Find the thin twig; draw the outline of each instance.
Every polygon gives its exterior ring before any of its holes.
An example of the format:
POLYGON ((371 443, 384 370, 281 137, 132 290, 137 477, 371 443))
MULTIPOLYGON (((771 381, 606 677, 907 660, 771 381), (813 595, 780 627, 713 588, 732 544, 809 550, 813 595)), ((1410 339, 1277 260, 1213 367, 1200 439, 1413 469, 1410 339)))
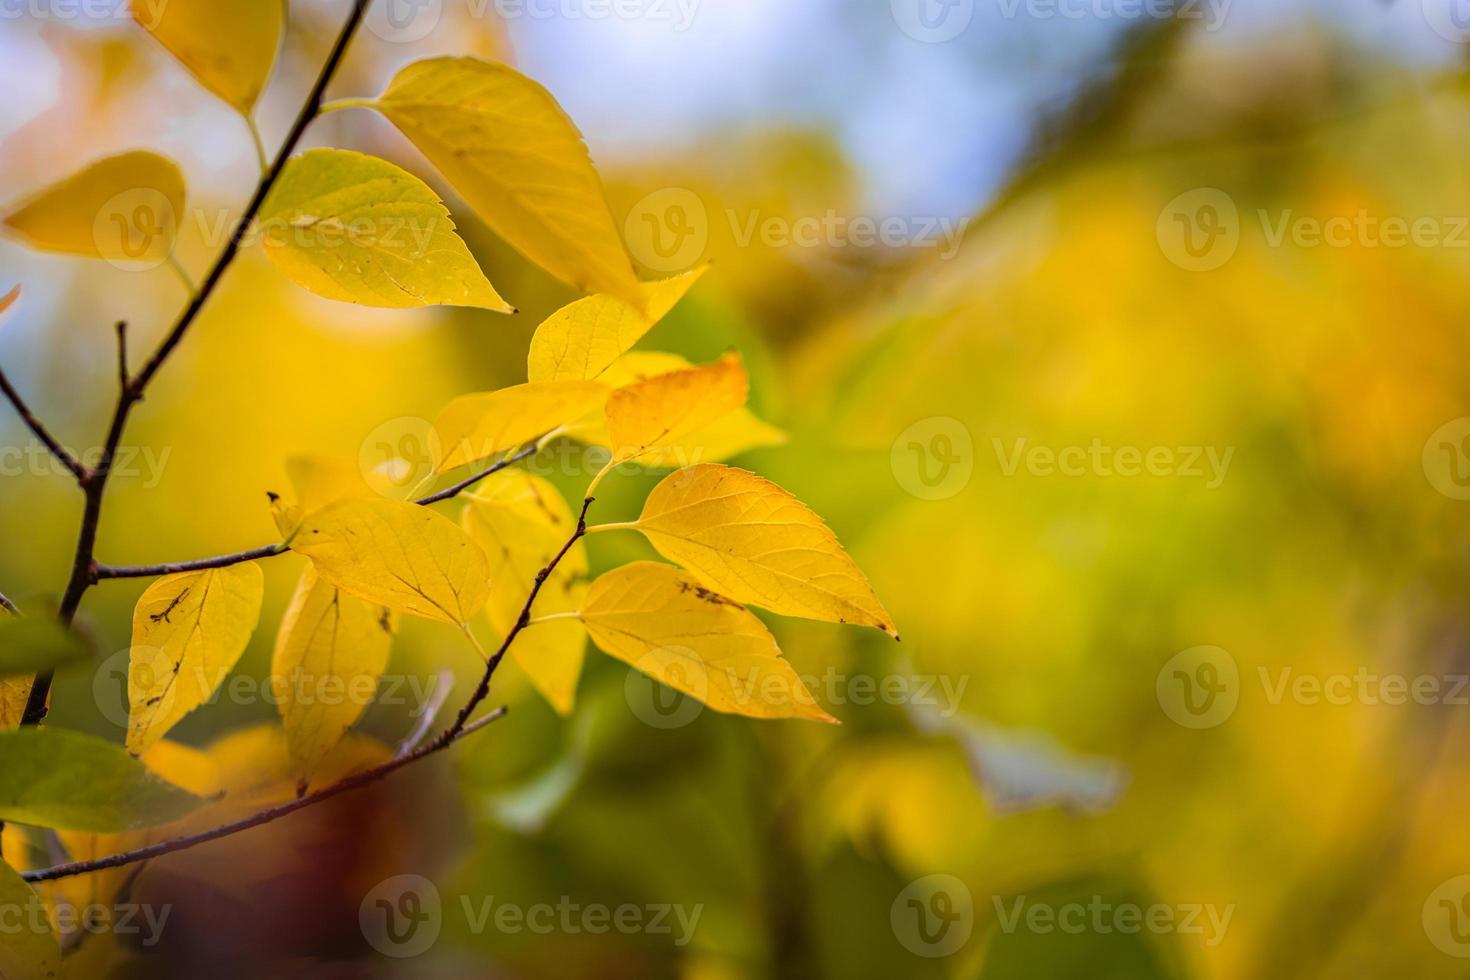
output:
POLYGON ((19 616, 21 615, 20 611, 16 605, 6 596, 0 592, 0 608, 3 608, 12 615, 19 616))
POLYGON ((80 482, 84 479, 86 471, 79 461, 64 449, 34 414, 24 400, 14 388, 2 370, 0 370, 0 389, 11 403, 21 418, 34 434, 69 472, 80 482))
POLYGON ((421 744, 433 728, 434 722, 448 698, 453 686, 453 674, 447 669, 441 669, 435 676, 437 686, 424 707, 419 721, 410 734, 402 740, 395 755, 402 756, 409 754, 421 744))
POLYGON ((120 388, 126 390, 131 384, 129 371, 128 356, 127 333, 128 325, 126 321, 118 321, 115 326, 117 341, 118 373, 120 388))
POLYGON ((480 682, 470 699, 460 711, 454 723, 431 744, 447 744, 455 739, 466 726, 471 715, 478 706, 488 695, 491 681, 496 670, 515 638, 530 624, 532 607, 546 581, 569 551, 587 532, 587 513, 595 498, 588 496, 584 501, 575 530, 559 551, 537 575, 528 596, 515 624, 507 633, 496 652, 489 658, 480 682))
POLYGON ((437 739, 406 755, 398 756, 374 767, 352 775, 326 787, 235 821, 199 832, 168 839, 140 848, 92 860, 74 862, 23 873, 23 879, 31 883, 55 880, 126 866, 190 848, 270 823, 329 799, 371 784, 402 768, 440 751, 462 738, 482 729, 505 715, 509 709, 501 707, 461 729, 448 739, 437 739))
MULTIPOLYGON (((108 477, 134 404, 142 400, 149 384, 182 340, 236 257, 245 236, 321 104, 326 89, 341 64, 351 40, 364 17, 369 0, 354 0, 353 8, 268 173, 263 178, 202 285, 147 362, 120 392, 98 466, 90 470, 78 467, 77 475, 86 497, 71 574, 61 602, 60 618, 70 625, 87 590, 98 580, 94 551, 108 477)), ((49 671, 36 676, 21 723, 38 724, 45 717, 52 677, 49 671)))
POLYGON ((519 617, 487 664, 479 684, 452 724, 432 740, 406 753, 401 752, 387 762, 324 788, 236 821, 201 832, 170 839, 141 848, 93 860, 72 863, 26 873, 22 876, 29 882, 55 880, 128 865, 196 846, 266 824, 325 800, 376 781, 400 768, 440 751, 505 714, 505 706, 473 722, 469 718, 488 695, 492 678, 514 640, 531 623, 530 611, 546 581, 575 544, 587 533, 587 513, 595 499, 589 496, 584 500, 576 527, 566 543, 537 575, 519 617))
MULTIPOLYGON (((94 571, 98 580, 153 577, 184 572, 206 570, 227 567, 249 561, 266 559, 289 551, 285 544, 277 543, 244 551, 187 561, 146 565, 124 566, 97 564, 94 571)), ((455 485, 414 501, 417 505, 426 506, 455 497, 492 475, 535 454, 536 446, 531 445, 512 456, 501 460, 455 485)))
POLYGON ((453 498, 497 472, 533 456, 537 452, 538 444, 534 443, 514 455, 498 461, 488 468, 473 475, 457 484, 428 496, 418 499, 416 503, 426 506, 453 498))

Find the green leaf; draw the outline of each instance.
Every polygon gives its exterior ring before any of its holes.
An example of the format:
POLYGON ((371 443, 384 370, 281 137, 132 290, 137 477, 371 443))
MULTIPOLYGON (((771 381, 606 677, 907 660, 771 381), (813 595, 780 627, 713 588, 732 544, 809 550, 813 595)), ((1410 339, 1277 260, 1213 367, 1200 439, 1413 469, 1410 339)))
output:
POLYGON ((266 255, 280 271, 298 285, 326 298, 384 308, 414 308, 435 305, 477 307, 505 313, 515 312, 495 291, 460 237, 446 207, 421 179, 382 159, 346 150, 317 148, 289 161, 262 210, 258 228, 266 255))
POLYGON ((47 672, 64 665, 88 658, 91 654, 90 647, 84 639, 50 616, 0 618, 0 675, 26 675, 47 672))
POLYGON ((144 764, 111 742, 66 729, 28 727, 0 733, 0 820, 50 828, 107 833, 144 828, 176 820, 202 804, 202 800, 154 776, 144 764))

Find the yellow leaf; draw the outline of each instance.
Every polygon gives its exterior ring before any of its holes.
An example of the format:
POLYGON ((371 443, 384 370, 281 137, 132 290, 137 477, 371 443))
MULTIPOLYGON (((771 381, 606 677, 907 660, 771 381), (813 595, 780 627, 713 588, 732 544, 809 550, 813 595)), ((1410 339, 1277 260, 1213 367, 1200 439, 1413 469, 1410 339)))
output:
POLYGON ((705 584, 737 600, 758 605, 778 614, 870 626, 896 636, 892 621, 864 575, 820 517, 784 489, 748 471, 705 463, 670 474, 652 491, 635 526, 645 534, 659 553, 693 572, 705 584))
MULTIPOLYGON (((676 468, 702 462, 720 462, 754 449, 784 444, 788 440, 785 432, 759 419, 743 405, 706 427, 686 436, 669 441, 665 446, 638 458, 635 462, 649 468, 676 468)), ((694 365, 678 355, 653 351, 634 351, 620 357, 599 377, 599 381, 615 389, 671 372, 692 369, 694 365)), ((568 428, 567 435, 589 444, 611 446, 604 413, 591 413, 568 428)))
MULTIPOLYGON (((503 637, 514 627, 536 578, 573 533, 577 519, 559 492, 549 482, 519 470, 505 470, 487 479, 467 500, 462 520, 466 532, 481 545, 490 561, 491 594, 486 609, 491 625, 503 637)), ((535 624, 520 633, 508 651, 551 705, 564 716, 571 712, 585 652, 585 632, 577 620, 568 618, 535 624)), ((588 562, 585 547, 580 541, 569 550, 540 591, 531 612, 532 618, 578 611, 585 593, 588 562)))
POLYGON ((44 251, 106 259, 118 262, 156 262, 170 255, 185 205, 185 181, 176 163, 153 152, 132 151, 94 162, 76 174, 46 188, 6 216, 5 225, 32 247, 44 251))
POLYGON ((309 513, 346 498, 373 495, 373 491, 364 478, 358 461, 345 457, 313 456, 294 456, 286 461, 286 471, 296 495, 296 503, 305 512, 309 513))
MULTIPOLYGON (((17 728, 22 720, 32 684, 31 677, 0 677, 0 731, 17 728)), ((0 622, 10 618, 12 614, 0 607, 0 622)))
POLYGON ((21 292, 21 285, 16 285, 10 291, 0 298, 0 313, 4 313, 7 310, 19 299, 21 292))
POLYGON ((566 423, 572 422, 603 403, 607 396, 606 386, 590 381, 554 381, 522 384, 492 392, 466 395, 452 401, 439 415, 434 424, 434 432, 442 454, 435 471, 441 473, 462 465, 470 464, 523 445, 566 423))
POLYGON ((388 608, 363 601, 320 579, 311 568, 305 569, 291 603, 281 623, 272 660, 273 683, 287 739, 293 771, 304 786, 314 777, 318 768, 375 697, 379 681, 388 661, 397 619, 388 608))
POLYGON ((836 723, 817 704, 760 620, 742 606, 701 586, 693 577, 673 566, 652 562, 636 562, 603 575, 590 586, 580 616, 598 647, 664 684, 697 699, 717 711, 762 718, 801 718, 836 723))
POLYGON ((179 720, 209 699, 238 661, 257 623, 263 595, 263 575, 257 563, 251 562, 225 568, 175 574, 158 579, 145 591, 134 610, 128 684, 130 711, 126 748, 135 755, 141 755, 162 738, 179 720))
POLYGON ((460 194, 500 236, 554 276, 588 293, 607 293, 639 305, 642 301, 635 273, 579 131, 546 89, 504 64, 476 59, 443 57, 417 62, 399 72, 380 99, 367 103, 384 114, 430 159, 460 194))
POLYGON ((702 267, 661 282, 644 283, 639 287, 644 297, 643 309, 635 308, 616 296, 603 294, 586 297, 558 310, 539 326, 532 338, 528 359, 528 379, 533 382, 566 379, 594 379, 640 339, 678 303, 708 267, 702 267))
MULTIPOLYGON (((219 774, 222 792, 221 809, 246 814, 294 797, 299 785, 292 766, 287 736, 279 725, 262 724, 230 731, 211 743, 205 751, 219 774)), ((382 742, 355 732, 348 732, 318 767, 316 775, 319 784, 326 785, 384 762, 392 757, 393 750, 382 742)), ((288 856, 288 863, 299 868, 298 857, 288 856)), ((217 815, 210 822, 218 822, 217 815)))
POLYGON ((265 254, 293 282, 325 298, 384 308, 414 308, 433 305, 477 307, 505 313, 515 312, 495 291, 458 235, 447 208, 421 179, 382 159, 347 150, 315 149, 290 160, 262 209, 258 227, 265 254))
POLYGON ((133 0, 131 7, 133 18, 183 64, 205 88, 248 116, 269 79, 283 33, 284 5, 276 0, 133 0))
POLYGON ((41 915, 44 909, 41 899, 14 869, 0 862, 0 907, 5 910, 8 923, 4 942, 0 944, 0 976, 8 980, 53 980, 62 975, 61 952, 56 938, 41 915))
POLYGON ((7 730, 17 727, 22 720, 32 683, 31 679, 26 677, 0 677, 0 730, 7 730))
POLYGON ((489 593, 487 558, 481 548, 451 521, 428 508, 409 503, 378 498, 357 498, 341 501, 305 517, 289 546, 312 560, 318 574, 325 580, 366 601, 406 613, 457 625, 466 624, 484 605, 489 593))
POLYGON ((748 379, 739 357, 728 355, 713 364, 656 376, 616 390, 607 398, 606 419, 614 461, 631 460, 672 444, 705 428, 744 405, 748 396, 748 379))

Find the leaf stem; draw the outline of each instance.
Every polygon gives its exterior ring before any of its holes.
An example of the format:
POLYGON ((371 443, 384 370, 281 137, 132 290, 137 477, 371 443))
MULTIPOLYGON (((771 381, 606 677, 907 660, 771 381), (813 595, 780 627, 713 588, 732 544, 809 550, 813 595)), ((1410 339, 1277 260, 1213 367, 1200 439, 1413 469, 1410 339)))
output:
POLYGON ((635 521, 633 522, 613 522, 591 526, 587 529, 587 533, 590 534, 608 531, 623 530, 635 530, 639 528, 639 523, 635 521))
POLYGON ((197 285, 174 253, 170 252, 166 262, 184 286, 188 295, 192 297, 199 290, 197 285))
POLYGON ((330 101, 323 104, 316 110, 319 116, 344 109, 353 108, 365 108, 373 106, 376 100, 369 98, 360 98, 346 98, 330 101))
POLYGON ((549 614, 542 616, 530 618, 527 622, 527 627, 545 623, 553 621, 571 619, 580 619, 580 613, 576 611, 568 611, 559 613, 549 614))
POLYGON ((614 458, 609 461, 593 478, 588 487, 586 493, 590 497, 594 491, 601 482, 614 468, 620 461, 614 458))
POLYGON ((253 115, 245 114, 244 118, 250 133, 256 154, 260 173, 263 177, 270 170, 270 163, 262 136, 253 115))

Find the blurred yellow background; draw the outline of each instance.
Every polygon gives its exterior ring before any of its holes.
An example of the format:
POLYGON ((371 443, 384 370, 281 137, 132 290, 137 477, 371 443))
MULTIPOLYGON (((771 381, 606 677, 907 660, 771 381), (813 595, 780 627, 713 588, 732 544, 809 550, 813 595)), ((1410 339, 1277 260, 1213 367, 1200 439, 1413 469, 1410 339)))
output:
MULTIPOLYGON (((705 2, 621 20, 444 2, 424 33, 379 19, 357 42, 333 94, 373 95, 404 62, 447 51, 508 59, 549 86, 585 130, 634 257, 651 280, 712 260, 712 272, 639 346, 708 361, 734 346, 751 368, 753 406, 791 440, 742 459, 826 516, 894 615, 903 643, 834 626, 769 619, 783 649, 841 728, 694 714, 670 722, 622 665, 591 651, 572 717, 559 719, 508 663, 491 696, 511 717, 418 771, 289 823, 151 866, 136 887, 179 910, 164 943, 114 967, 120 975, 552 977, 1457 977, 1470 953, 1470 845, 1458 831, 1470 787, 1458 750, 1470 697, 1465 565, 1470 536, 1470 95, 1458 22, 1436 5, 1188 4, 1199 16, 1122 18, 1103 0, 1048 17, 1037 3, 934 5, 929 14, 972 15, 952 38, 894 4, 705 2), (440 939, 413 959, 395 959, 358 926, 368 896, 399 874, 429 878, 442 901, 440 939), (671 930, 502 927, 476 919, 486 899, 517 906, 667 907, 671 930)), ((265 493, 286 488, 285 460, 303 452, 378 462, 456 395, 520 382, 535 324, 575 297, 492 236, 388 125, 365 114, 333 113, 308 138, 387 156, 432 183, 516 318, 476 310, 374 311, 316 299, 246 251, 137 414, 98 545, 104 562, 137 563, 205 556, 275 540, 265 493)), ((192 182, 179 257, 197 275, 211 259, 210 223, 242 206, 256 175, 247 131, 123 21, 23 14, 0 21, 0 163, 9 200, 109 152, 144 146, 177 158, 192 182)), ((127 319, 142 351, 186 299, 173 276, 31 253, 0 242, 0 287, 26 290, 0 331, 0 361, 70 447, 99 439, 113 395, 112 323, 127 319)), ((0 589, 48 603, 65 583, 81 499, 7 417, 0 511, 0 589)), ((403 695, 368 711, 362 731, 394 744, 442 667, 464 691, 480 670, 452 629, 407 622, 390 666, 403 695)), ((268 143, 281 137, 346 7, 294 2, 288 46, 261 115, 268 143)), ((121 739, 122 669, 116 656, 58 680, 51 722, 121 739)), ((277 716, 249 682, 184 721, 176 736, 198 746, 277 716)), ((89 594, 82 618, 106 654, 123 650, 141 582, 109 582, 89 594)), ((301 559, 268 564, 266 614, 237 673, 260 680, 301 559)), ((601 520, 629 520, 657 476, 610 480, 598 501, 601 520)), ((591 474, 567 446, 536 464, 575 500, 591 474)), ((593 572, 653 553, 631 536, 591 538, 593 572)))

